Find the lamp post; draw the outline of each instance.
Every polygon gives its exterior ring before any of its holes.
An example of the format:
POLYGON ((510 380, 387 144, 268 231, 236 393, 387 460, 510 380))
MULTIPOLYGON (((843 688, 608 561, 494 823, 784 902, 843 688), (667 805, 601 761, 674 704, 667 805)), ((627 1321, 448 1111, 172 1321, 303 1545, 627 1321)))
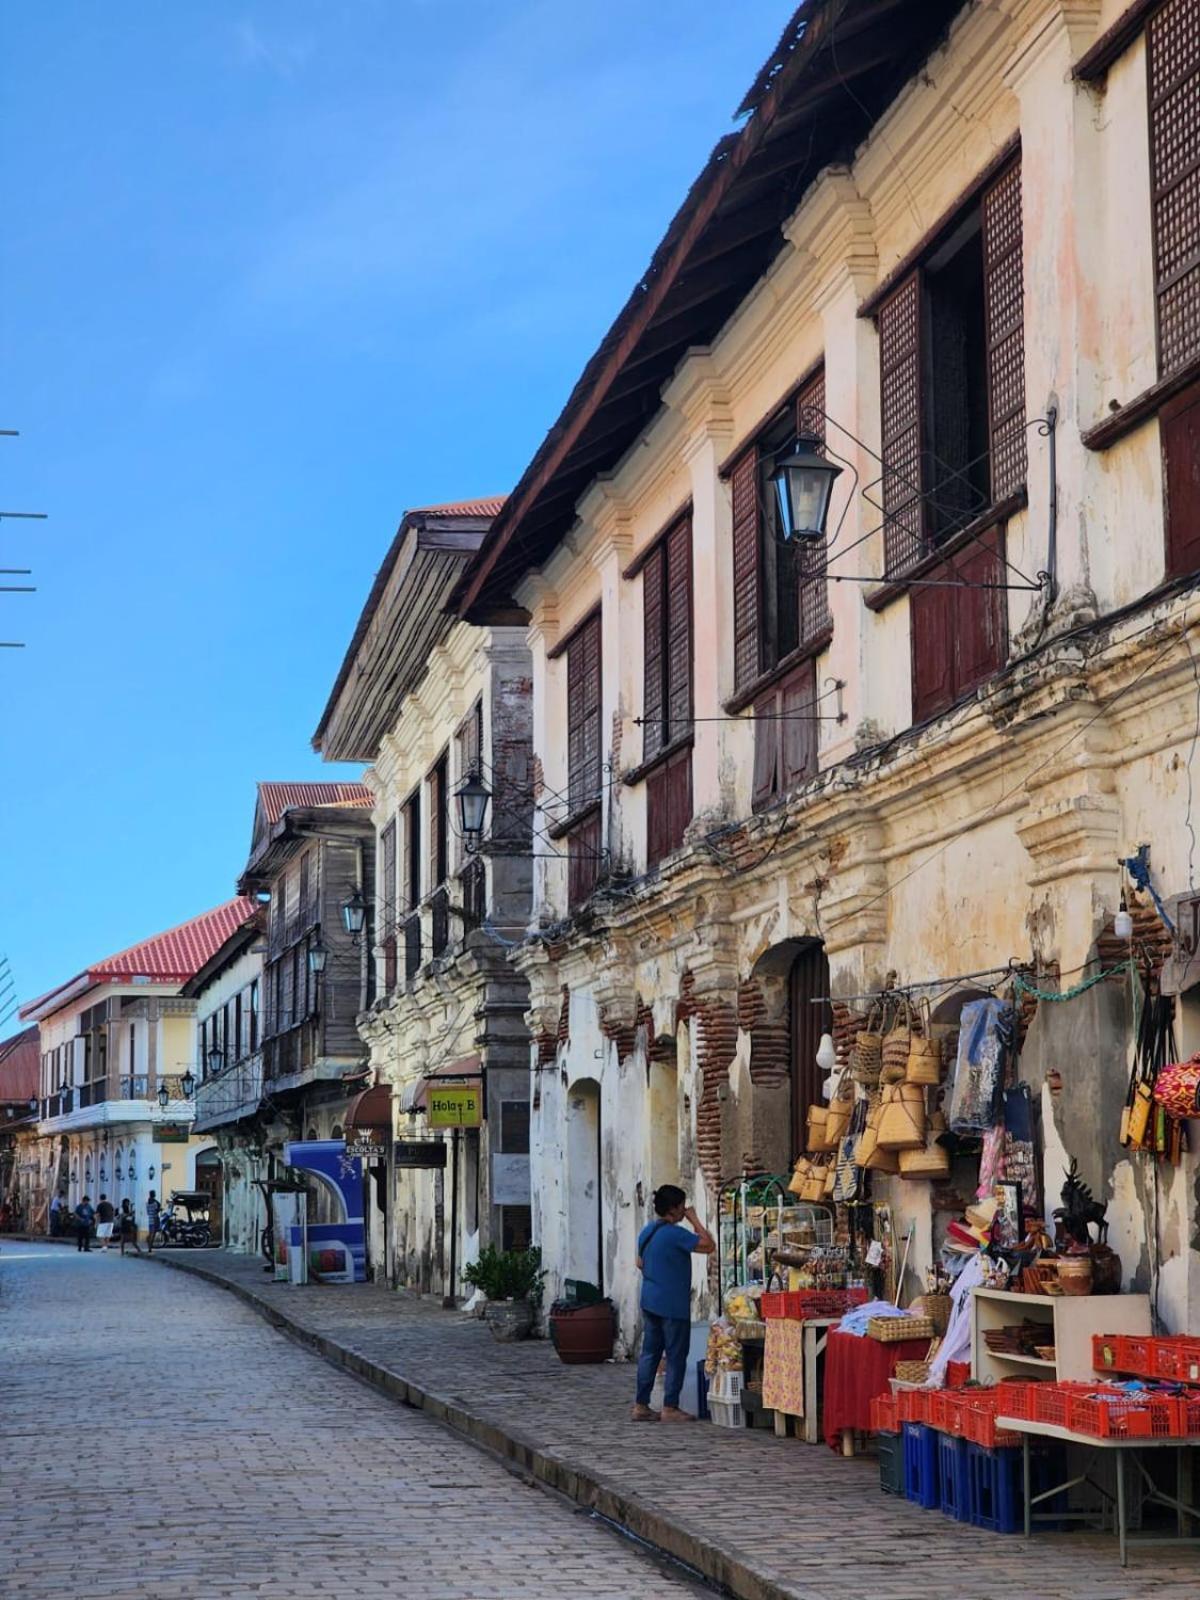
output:
POLYGON ((454 795, 459 809, 460 830, 467 854, 475 854, 480 846, 487 810, 491 795, 477 769, 473 767, 454 795))
POLYGON ((770 479, 775 488, 781 538, 786 542, 793 540, 814 541, 824 537, 833 483, 843 469, 820 453, 817 438, 802 433, 784 453, 777 457, 770 479))

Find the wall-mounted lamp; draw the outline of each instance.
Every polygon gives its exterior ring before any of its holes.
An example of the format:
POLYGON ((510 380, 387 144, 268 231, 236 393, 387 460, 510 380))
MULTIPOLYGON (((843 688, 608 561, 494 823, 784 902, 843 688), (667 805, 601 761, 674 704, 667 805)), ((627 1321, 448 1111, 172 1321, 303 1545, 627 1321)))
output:
POLYGON ((491 796, 477 768, 473 767, 454 795, 459 809, 460 829, 466 852, 473 855, 479 849, 488 806, 491 796))
POLYGON ((318 937, 309 947, 307 953, 307 961, 310 972, 315 976, 321 976, 326 968, 328 957, 328 951, 324 944, 318 937))
POLYGON ((169 1092, 166 1084, 162 1083, 159 1087, 157 1093, 158 1102, 161 1110, 166 1111, 170 1099, 169 1092))
POLYGON ((360 891, 357 886, 342 904, 342 914, 347 933, 356 941, 362 936, 365 926, 367 908, 360 891))
POLYGON ((819 441, 813 435, 801 434, 787 450, 777 457, 770 479, 775 489, 779 518, 780 535, 785 543, 792 540, 811 541, 821 539, 825 534, 832 487, 842 468, 819 452, 819 441))

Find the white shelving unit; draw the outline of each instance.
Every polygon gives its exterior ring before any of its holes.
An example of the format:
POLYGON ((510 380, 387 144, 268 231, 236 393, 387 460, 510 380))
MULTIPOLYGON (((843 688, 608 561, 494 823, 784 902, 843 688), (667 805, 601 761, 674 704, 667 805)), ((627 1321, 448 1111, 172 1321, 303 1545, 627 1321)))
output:
POLYGON ((1149 1297, 1137 1294, 1097 1296, 1042 1296, 980 1287, 973 1290, 972 1341, 972 1377, 985 1383, 1023 1376, 1057 1380, 1089 1381, 1098 1376, 1092 1367, 1092 1334, 1124 1334, 1147 1337, 1152 1332, 1149 1297), (984 1332, 1028 1320, 1046 1322, 1047 1333, 1043 1343, 1055 1347, 1055 1359, 993 1353, 987 1347, 984 1332))

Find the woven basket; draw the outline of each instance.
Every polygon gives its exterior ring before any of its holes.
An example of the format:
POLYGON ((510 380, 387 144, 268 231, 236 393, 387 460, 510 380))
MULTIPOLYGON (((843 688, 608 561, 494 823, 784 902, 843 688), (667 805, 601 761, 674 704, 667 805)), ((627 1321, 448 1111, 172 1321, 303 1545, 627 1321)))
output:
POLYGON ((869 1086, 878 1085, 882 1064, 882 1050, 883 1036, 880 1030, 881 1015, 877 1007, 868 1015, 866 1028, 858 1032, 851 1052, 850 1075, 854 1081, 869 1086))
POLYGON ((829 1142, 828 1148, 836 1149, 848 1133, 855 1103, 854 1088, 845 1074, 835 1089, 833 1098, 825 1111, 825 1135, 829 1142))
POLYGON ((949 1294, 939 1294, 925 1293, 916 1305, 933 1323, 935 1334, 940 1338, 947 1330, 952 1308, 952 1302, 949 1294))
POLYGON ((895 1378, 902 1382, 917 1384, 923 1384, 929 1377, 929 1362, 922 1360, 906 1360, 897 1362, 894 1371, 895 1378))
POLYGON ((906 1149, 899 1151, 899 1171, 901 1176, 912 1179, 924 1179, 931 1180, 948 1176, 951 1170, 950 1152, 938 1142, 938 1136, 945 1132, 945 1118, 940 1112, 936 1112, 929 1119, 924 1147, 906 1149))
POLYGON ((882 1109, 878 1131, 878 1143, 881 1148, 896 1151, 925 1147, 926 1125, 924 1089, 919 1086, 906 1083, 887 1085, 883 1092, 882 1109))
POLYGON ((912 1339, 931 1338, 935 1335, 932 1319, 926 1317, 873 1317, 868 1320, 867 1328, 868 1336, 881 1343, 897 1343, 912 1339))
POLYGON ((802 1197, 805 1184, 807 1180, 812 1167, 812 1162, 806 1157, 801 1157, 795 1164, 792 1176, 788 1185, 788 1191, 798 1197, 802 1197))
POLYGON ((806 1149, 811 1153, 826 1152, 834 1148, 836 1141, 828 1136, 827 1127, 827 1108, 819 1104, 811 1104, 808 1109, 806 1121, 806 1149))
POLYGON ((905 998, 902 1010, 897 1013, 896 1021, 890 1030, 884 1035, 881 1048, 881 1084, 901 1083, 905 1077, 913 1033, 913 1022, 910 1005, 905 998))
POLYGON ((905 1081, 924 1086, 937 1085, 941 1080, 942 1059, 941 1041, 932 1037, 932 1019, 929 1004, 926 1000, 921 1009, 919 1029, 915 1024, 906 1066, 905 1081))

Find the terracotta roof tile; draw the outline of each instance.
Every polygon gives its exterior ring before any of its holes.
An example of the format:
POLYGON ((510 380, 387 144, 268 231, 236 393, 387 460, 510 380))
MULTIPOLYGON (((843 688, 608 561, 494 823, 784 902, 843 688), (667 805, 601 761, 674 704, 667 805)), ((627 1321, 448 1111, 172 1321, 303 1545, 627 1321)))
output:
POLYGON ((258 785, 259 799, 266 822, 273 827, 289 809, 339 805, 370 807, 374 803, 371 791, 362 784, 350 782, 325 782, 293 783, 263 782, 258 785))
POLYGON ((503 495, 430 506, 413 508, 405 514, 410 517, 419 516, 430 518, 457 516, 496 517, 504 506, 507 497, 503 495))

